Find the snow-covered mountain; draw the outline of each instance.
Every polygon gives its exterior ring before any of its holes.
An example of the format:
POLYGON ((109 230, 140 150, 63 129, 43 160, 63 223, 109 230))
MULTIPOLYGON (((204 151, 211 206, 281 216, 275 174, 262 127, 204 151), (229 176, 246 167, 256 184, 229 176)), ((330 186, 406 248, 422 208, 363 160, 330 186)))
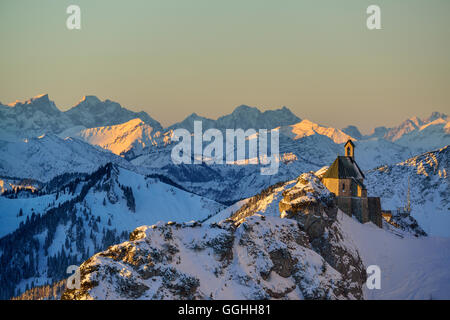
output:
POLYGON ((134 112, 122 107, 119 103, 109 100, 102 101, 95 96, 85 96, 79 103, 64 113, 73 121, 74 125, 79 125, 87 128, 91 128, 105 126, 110 126, 123 123, 136 118, 140 119, 151 127, 156 131, 160 131, 162 127, 160 123, 152 118, 145 112, 134 112))
POLYGON ((286 126, 300 122, 300 119, 296 116, 286 107, 282 107, 281 109, 263 111, 262 113, 258 108, 242 105, 235 108, 231 114, 225 115, 220 117, 216 120, 214 120, 199 116, 194 113, 181 122, 175 124, 168 127, 169 130, 179 128, 184 128, 193 133, 194 121, 202 121, 203 129, 215 128, 220 130, 227 129, 235 129, 239 128, 244 130, 251 129, 272 129, 281 126, 286 126))
POLYGON ((160 224, 136 229, 130 236, 130 241, 111 247, 106 251, 96 254, 81 265, 81 288, 77 290, 66 290, 63 299, 361 299, 363 295, 362 287, 367 276, 356 248, 342 233, 336 219, 338 210, 333 204, 331 195, 322 185, 321 190, 310 190, 310 185, 318 179, 310 175, 304 175, 294 187, 299 192, 315 192, 308 204, 316 209, 315 215, 297 211, 291 219, 268 216, 252 215, 238 221, 229 220, 218 224, 202 225, 197 223, 185 224, 160 224), (314 227, 321 224, 322 229, 314 227))
POLYGON ((46 134, 36 138, 25 139, 18 142, 0 141, 0 176, 4 176, 18 178, 30 178, 44 182, 58 175, 69 172, 91 172, 97 169, 101 165, 111 162, 119 164, 126 168, 132 167, 129 163, 123 159, 111 153, 91 145, 78 139, 74 139, 70 138, 62 139, 53 134, 46 134))
MULTIPOLYGON (((32 178, 44 181, 64 172, 82 171, 87 172, 94 170, 98 165, 111 161, 144 174, 164 174, 189 190, 224 203, 230 203, 253 195, 272 184, 296 177, 299 172, 314 170, 330 164, 337 155, 341 155, 343 151, 342 144, 351 138, 356 144, 356 158, 362 170, 368 170, 381 165, 398 163, 414 155, 450 144, 450 136, 447 132, 449 124, 446 115, 434 113, 427 119, 412 118, 399 127, 406 130, 388 129, 379 137, 353 137, 350 133, 359 136, 359 131, 356 127, 346 128, 347 133, 338 129, 318 124, 305 119, 301 121, 286 107, 277 110, 261 112, 256 108, 241 105, 231 113, 214 120, 204 118, 193 114, 181 122, 163 130, 157 122, 154 127, 148 123, 154 123, 145 117, 136 118, 137 114, 123 108, 118 104, 107 100, 103 102, 93 96, 87 96, 75 107, 64 113, 58 111, 51 102, 49 107, 56 115, 64 115, 67 128, 58 127, 52 131, 62 131, 57 135, 62 138, 72 138, 55 142, 55 147, 50 143, 42 145, 42 141, 57 140, 48 134, 42 139, 33 138, 13 144, 2 142, 0 148, 4 151, 0 155, 0 175, 23 178, 32 178), (278 174, 269 177, 260 175, 260 166, 238 160, 234 165, 173 165, 170 154, 174 144, 171 143, 172 129, 180 127, 193 131, 194 120, 203 120, 203 131, 212 126, 219 129, 230 128, 263 128, 268 129, 277 128, 280 133, 280 169, 278 174), (404 132, 399 139, 392 141, 386 138, 388 132, 404 132), (86 147, 81 141, 94 145, 98 150, 86 147), (412 125, 421 126, 411 131, 405 129, 412 125), (98 152, 101 148, 114 154, 98 152), (113 154, 122 155, 120 159, 113 154)), ((48 96, 43 96, 30 104, 44 104, 48 101, 48 96)), ((17 107, 4 107, 13 110, 17 107)))
MULTIPOLYGON (((331 138, 336 136, 316 133, 293 139, 294 135, 291 131, 296 125, 280 128, 279 152, 280 152, 278 173, 270 176, 264 176, 260 174, 260 165, 256 164, 212 165, 174 165, 171 161, 170 155, 172 146, 160 149, 155 149, 136 158, 131 161, 133 165, 144 173, 162 172, 181 185, 194 192, 219 201, 230 203, 256 194, 265 188, 280 181, 290 180, 296 177, 299 172, 315 171, 324 166, 330 165, 338 155, 343 155, 344 150, 343 145, 335 143, 331 138), (288 134, 284 133, 286 129, 288 134)), ((362 170, 366 171, 381 165, 397 163, 414 155, 410 148, 385 140, 364 140, 355 142, 356 147, 355 158, 362 170)))
POLYGON ((2 267, 0 273, 0 298, 7 298, 20 293, 28 288, 59 280, 67 276, 66 271, 67 266, 80 263, 94 253, 105 249, 110 245, 124 241, 132 230, 141 225, 153 224, 161 220, 182 222, 194 220, 201 221, 224 208, 221 204, 185 191, 170 183, 170 180, 157 177, 146 177, 108 163, 91 174, 81 176, 75 179, 69 179, 54 186, 44 186, 42 190, 52 190, 35 197, 21 197, 19 192, 17 198, 0 197, 0 263, 2 267))
MULTIPOLYGON (((425 129, 430 127, 437 126, 436 133, 441 135, 450 134, 450 128, 448 115, 433 111, 429 117, 421 119, 416 116, 407 119, 397 126, 391 128, 387 128, 383 126, 375 128, 373 132, 368 135, 363 136, 362 134, 360 138, 353 136, 359 140, 370 139, 379 139, 381 138, 393 142, 397 142, 407 135, 414 133, 416 137, 430 134, 429 132, 421 132, 425 129)), ((351 133, 358 134, 360 130, 355 126, 350 126, 342 130, 351 136, 351 133)))
POLYGON ((139 118, 157 131, 162 129, 161 124, 144 112, 134 112, 122 107, 117 103, 109 100, 101 101, 96 96, 86 96, 76 105, 68 111, 63 112, 57 108, 54 102, 50 100, 48 94, 42 94, 23 102, 17 101, 8 105, 4 105, 0 104, 0 140, 16 141, 26 138, 31 138, 50 133, 57 134, 77 126, 81 126, 87 128, 124 123, 135 118, 139 118))
POLYGON ((422 125, 419 129, 404 135, 399 139, 394 142, 400 146, 409 147, 416 154, 423 153, 432 150, 440 148, 446 145, 450 144, 450 122, 442 119, 438 119, 429 123, 422 125))
POLYGON ((430 235, 450 236, 450 179, 449 175, 450 169, 450 145, 438 150, 426 153, 416 156, 394 165, 383 166, 366 173, 366 185, 368 189, 368 193, 382 198, 382 206, 386 209, 394 210, 405 206, 407 201, 408 185, 408 178, 410 181, 410 195, 412 211, 412 216, 418 221, 420 226, 430 235))
POLYGON ((18 101, 8 105, 0 105, 0 140, 8 140, 15 141, 19 139, 39 136, 46 133, 58 133, 74 125, 71 120, 66 114, 61 112, 49 98, 47 94, 43 94, 35 97, 23 102, 18 101))
POLYGON ((223 203, 233 203, 241 199, 255 195, 265 188, 278 182, 294 179, 301 172, 316 170, 331 163, 342 148, 334 143, 330 138, 320 135, 313 135, 302 138, 300 143, 296 140, 280 135, 280 155, 278 159, 279 165, 278 173, 271 175, 260 175, 261 164, 215 164, 209 165, 203 164, 177 165, 173 164, 170 157, 171 147, 153 150, 149 153, 136 158, 130 162, 141 172, 147 174, 162 173, 187 189, 196 193, 223 203))
POLYGON ((68 134, 72 137, 79 138, 92 145, 96 145, 117 155, 142 154, 144 149, 164 143, 163 136, 160 131, 156 131, 150 126, 138 118, 136 118, 122 124, 87 129, 83 129, 77 132, 65 133, 59 134, 62 136, 68 134))
POLYGON ((342 129, 341 130, 341 131, 357 140, 363 139, 363 136, 357 127, 352 125, 350 125, 346 127, 342 129))
POLYGON ((345 143, 349 140, 353 140, 356 139, 348 135, 341 130, 330 127, 325 127, 305 119, 302 121, 297 123, 290 126, 280 128, 280 133, 285 135, 295 140, 297 140, 307 136, 316 135, 326 136, 331 139, 334 143, 339 144, 345 143))
MULTIPOLYGON (((365 268, 370 265, 378 265, 381 269, 381 290, 370 290, 364 285, 364 299, 450 299, 450 274, 447 267, 450 262, 450 239, 432 236, 416 238, 415 233, 401 230, 384 222, 382 230, 371 223, 362 224, 340 211, 336 219, 345 240, 355 245, 365 268)), ((327 191, 315 176, 320 177, 327 170, 326 166, 313 174, 303 174, 297 179, 276 184, 264 190, 258 195, 241 201, 238 210, 232 206, 224 210, 211 218, 208 222, 217 222, 228 218, 237 222, 241 222, 255 214, 270 217, 277 217, 281 216, 285 218, 302 217, 301 225, 315 225, 315 228, 310 227, 312 234, 319 225, 313 220, 304 220, 305 217, 315 218, 315 206, 310 203, 319 198, 327 199, 327 191), (292 211, 297 211, 296 215, 292 215, 292 211)))
POLYGON ((370 223, 364 225, 337 209, 333 197, 313 173, 299 175, 298 179, 274 185, 244 202, 242 208, 234 211, 229 219, 213 224, 188 223, 182 224, 164 223, 140 227, 131 233, 129 241, 114 246, 89 258, 81 266, 81 289, 65 290, 63 299, 308 299, 448 299, 450 295, 450 275, 448 271, 450 239, 442 239, 430 237, 418 238, 407 234, 379 228, 370 223), (381 270, 381 290, 370 290, 365 285, 366 275, 365 270, 370 265, 378 265, 381 270))

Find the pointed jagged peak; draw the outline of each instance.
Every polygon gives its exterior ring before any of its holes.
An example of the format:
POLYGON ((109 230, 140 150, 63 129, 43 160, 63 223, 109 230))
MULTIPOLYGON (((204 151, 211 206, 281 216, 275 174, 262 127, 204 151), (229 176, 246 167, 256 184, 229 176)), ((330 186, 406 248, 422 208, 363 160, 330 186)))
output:
POLYGON ((34 113, 34 112, 38 111, 45 114, 50 115, 57 115, 61 113, 61 112, 56 106, 54 102, 50 100, 48 94, 40 94, 29 99, 25 101, 17 101, 13 103, 9 104, 9 106, 14 108, 14 112, 21 112, 25 109, 29 110, 34 113))
POLYGON ((295 140, 301 139, 308 136, 313 136, 317 134, 323 136, 325 136, 331 139, 336 143, 339 144, 347 142, 349 140, 358 140, 353 137, 336 128, 321 125, 311 121, 307 119, 303 119, 303 120, 295 124, 282 128, 282 133, 290 137, 295 140))
POLYGON ((199 115, 194 112, 189 115, 183 120, 182 121, 169 126, 164 130, 170 131, 175 129, 182 128, 192 132, 194 129, 194 121, 201 121, 203 130, 205 130, 214 127, 215 120, 210 119, 199 115))
POLYGON ((73 121, 75 125, 81 125, 87 128, 103 127, 116 125, 124 123, 136 118, 139 118, 149 125, 157 131, 161 130, 162 128, 161 124, 152 118, 144 111, 138 112, 133 111, 121 106, 119 103, 106 99, 102 101, 95 96, 86 96, 74 106, 64 113, 73 121))
POLYGON ((14 107, 18 105, 41 104, 39 103, 50 103, 49 97, 47 93, 43 94, 40 94, 33 97, 29 99, 24 101, 20 100, 16 100, 15 102, 7 104, 9 105, 7 106, 14 107))
POLYGON ((86 95, 79 101, 79 105, 80 103, 84 103, 90 105, 95 105, 101 102, 101 100, 97 97, 93 95, 86 95))
POLYGON ((31 101, 36 102, 50 102, 49 97, 47 93, 43 94, 41 94, 36 96, 31 99, 31 101))
POLYGON ((187 116, 185 120, 189 120, 187 119, 192 120, 203 119, 205 118, 201 116, 194 112, 192 113, 188 116, 187 116))
MULTIPOLYGON (((97 96, 93 95, 86 95, 74 105, 74 106, 68 110, 68 113, 77 112, 76 110, 80 111, 83 110, 88 110, 92 109, 93 110, 105 107, 106 105, 113 104, 113 102, 107 99, 103 101, 98 98, 97 96)), ((116 104, 121 108, 120 104, 116 103, 114 104, 116 104)))
POLYGON ((427 123, 432 122, 439 119, 448 120, 448 116, 446 114, 439 112, 435 111, 431 113, 431 114, 428 118, 424 119, 424 122, 427 123))
POLYGON ((293 114, 288 108, 284 107, 280 109, 261 111, 256 107, 251 107, 247 105, 240 105, 234 109, 234 111, 230 114, 219 117, 216 122, 218 127, 221 128, 262 129, 271 129, 296 123, 301 120, 293 114))
POLYGON ((288 107, 284 106, 282 108, 273 110, 266 110, 261 114, 265 117, 274 117, 280 120, 284 119, 284 121, 289 121, 291 124, 296 123, 301 121, 301 119, 294 114, 288 107))
POLYGON ((233 110, 232 114, 249 114, 247 113, 258 114, 262 112, 257 108, 255 107, 251 107, 243 104, 238 106, 233 110))
POLYGON ((404 124, 409 123, 407 122, 411 123, 412 122, 416 127, 420 127, 423 123, 423 121, 419 118, 417 116, 413 116, 403 123, 404 124))
POLYGON ((355 138, 359 140, 363 138, 363 136, 357 126, 351 125, 350 125, 346 127, 341 130, 346 134, 355 138))

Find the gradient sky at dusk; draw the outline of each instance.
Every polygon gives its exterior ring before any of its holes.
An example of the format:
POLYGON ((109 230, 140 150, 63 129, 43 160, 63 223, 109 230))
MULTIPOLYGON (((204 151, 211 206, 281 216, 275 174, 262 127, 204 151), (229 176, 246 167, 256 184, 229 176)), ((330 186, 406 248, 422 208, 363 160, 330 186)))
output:
POLYGON ((134 111, 144 110, 165 126, 178 121, 193 112, 212 118, 228 113, 241 104, 256 106, 263 110, 287 106, 300 117, 339 128, 356 123, 365 133, 377 125, 394 125, 412 115, 425 116, 432 111, 450 112, 450 0, 444 0, 307 0, 270 0, 196 0, 188 1, 160 0, 156 1, 142 0, 121 1, 111 0, 60 1, 50 0, 0 0, 0 102, 5 103, 26 99, 41 93, 48 93, 60 109, 67 110, 85 95, 96 95, 102 99, 111 99, 134 111), (366 8, 371 4, 378 4, 382 10, 382 31, 369 31, 366 27, 366 8), (66 9, 71 3, 81 6, 82 30, 72 32, 66 28, 66 9))

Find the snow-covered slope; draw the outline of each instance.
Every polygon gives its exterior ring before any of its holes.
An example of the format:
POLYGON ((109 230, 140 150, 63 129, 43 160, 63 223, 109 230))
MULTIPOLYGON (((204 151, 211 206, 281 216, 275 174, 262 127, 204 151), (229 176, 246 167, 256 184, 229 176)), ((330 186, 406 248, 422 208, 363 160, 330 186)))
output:
POLYGON ((412 215, 427 233, 433 235, 450 236, 450 179, 449 175, 450 165, 450 145, 438 150, 413 157, 407 160, 394 165, 384 166, 366 173, 366 185, 368 189, 368 193, 382 198, 382 206, 386 209, 395 209, 406 206, 408 185, 408 176, 410 180, 412 215))
POLYGON ((66 266, 73 264, 79 264, 93 253, 103 250, 108 246, 125 240, 133 229, 141 225, 153 224, 159 221, 177 221, 204 220, 225 207, 213 201, 190 193, 163 182, 157 178, 149 178, 118 167, 114 165, 108 164, 91 174, 59 186, 57 191, 30 198, 11 199, 0 196, 0 261, 2 268, 0 272, 1 288, 1 298, 17 295, 31 285, 41 285, 62 279, 66 276, 66 266), (21 210, 23 216, 17 216, 21 210))
POLYGON ((290 220, 272 216, 251 215, 235 221, 229 220, 218 224, 202 225, 197 223, 185 224, 160 224, 138 228, 130 236, 130 241, 111 247, 106 251, 96 254, 81 265, 81 288, 77 290, 66 290, 63 299, 346 299, 359 299, 363 297, 362 286, 365 281, 365 272, 355 246, 344 237, 336 220, 337 209, 330 201, 333 196, 322 187, 321 191, 308 189, 313 185, 318 188, 314 175, 302 175, 295 187, 298 192, 312 192, 309 205, 315 208, 315 214, 297 212, 290 220), (314 226, 322 225, 321 230, 314 226))
POLYGON ((165 148, 153 149, 148 153, 140 156, 131 161, 138 171, 146 174, 155 173, 162 173, 191 191, 221 202, 231 203, 255 195, 265 188, 278 182, 292 179, 302 172, 319 169, 325 165, 330 165, 338 153, 343 152, 343 147, 334 143, 328 136, 317 135, 306 136, 298 140, 294 140, 284 135, 280 135, 279 162, 279 171, 273 175, 261 175, 261 164, 246 163, 242 161, 231 164, 214 165, 174 165, 171 160, 171 144, 165 148))
POLYGON ((24 178, 30 178, 45 182, 58 175, 68 172, 90 172, 96 170, 100 165, 112 162, 119 164, 124 167, 131 167, 131 165, 120 157, 77 139, 68 138, 62 139, 52 134, 46 134, 37 138, 32 138, 17 142, 0 141, 0 175, 24 178))
POLYGON ((122 155, 129 153, 131 151, 136 154, 141 154, 145 148, 158 145, 158 141, 161 135, 160 131, 157 132, 151 127, 140 119, 136 118, 122 124, 117 125, 84 129, 78 132, 72 134, 69 136, 79 138, 89 143, 110 151, 115 154, 122 155))
POLYGON ((130 236, 130 240, 110 248, 93 256, 81 265, 82 282, 80 290, 66 290, 63 299, 305 299, 349 299, 353 298, 376 299, 450 299, 450 293, 450 238, 417 237, 388 228, 382 230, 371 223, 363 224, 336 209, 331 195, 314 174, 302 174, 298 179, 272 186, 259 195, 245 201, 241 210, 235 211, 235 205, 226 211, 233 214, 227 221, 210 224, 189 223, 185 224, 160 223, 152 226, 139 227, 130 236), (366 275, 364 271, 369 265, 378 265, 381 271, 381 289, 369 289, 365 284, 366 275))
POLYGON ((381 275, 381 289, 374 289, 370 290, 364 285, 364 298, 370 300, 408 300, 415 299, 425 300, 436 299, 446 300, 450 299, 450 238, 428 237, 419 237, 407 236, 399 237, 394 233, 381 229, 371 223, 362 224, 344 214, 339 214, 338 218, 344 232, 352 241, 356 245, 365 266, 376 265, 380 267, 381 275))
POLYGON ((295 140, 301 139, 306 136, 316 135, 321 135, 326 136, 338 144, 344 143, 353 138, 340 130, 335 128, 322 126, 305 119, 300 122, 290 126, 281 128, 280 133, 288 136, 295 140))
MULTIPOLYGON (((365 299, 450 299, 450 272, 448 266, 450 262, 450 238, 443 238, 432 236, 416 238, 413 234, 397 229, 387 224, 381 229, 371 223, 363 224, 339 211, 337 218, 343 237, 351 244, 355 245, 362 259, 364 266, 377 265, 381 268, 381 290, 369 290, 367 286, 363 286, 365 299)), ((305 212, 311 211, 308 202, 323 190, 318 181, 310 178, 308 184, 300 183, 300 189, 296 180, 289 181, 272 186, 260 194, 245 201, 244 205, 238 210, 224 210, 224 212, 232 212, 230 218, 236 221, 244 220, 254 214, 269 216, 280 216, 280 208, 284 210, 296 205, 301 207, 300 211, 305 212), (301 192, 309 189, 310 193, 301 192)), ((442 221, 447 230, 450 225, 442 221)), ((323 169, 316 172, 318 176, 323 169)))

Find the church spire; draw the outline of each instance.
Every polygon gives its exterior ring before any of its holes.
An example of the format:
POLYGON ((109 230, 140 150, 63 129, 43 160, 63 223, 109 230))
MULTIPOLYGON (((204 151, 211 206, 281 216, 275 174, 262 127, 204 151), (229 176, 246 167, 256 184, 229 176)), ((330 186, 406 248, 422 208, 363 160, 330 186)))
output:
POLYGON ((345 156, 350 157, 353 159, 354 159, 354 150, 355 146, 351 140, 348 140, 345 145, 344 147, 345 151, 345 156))

